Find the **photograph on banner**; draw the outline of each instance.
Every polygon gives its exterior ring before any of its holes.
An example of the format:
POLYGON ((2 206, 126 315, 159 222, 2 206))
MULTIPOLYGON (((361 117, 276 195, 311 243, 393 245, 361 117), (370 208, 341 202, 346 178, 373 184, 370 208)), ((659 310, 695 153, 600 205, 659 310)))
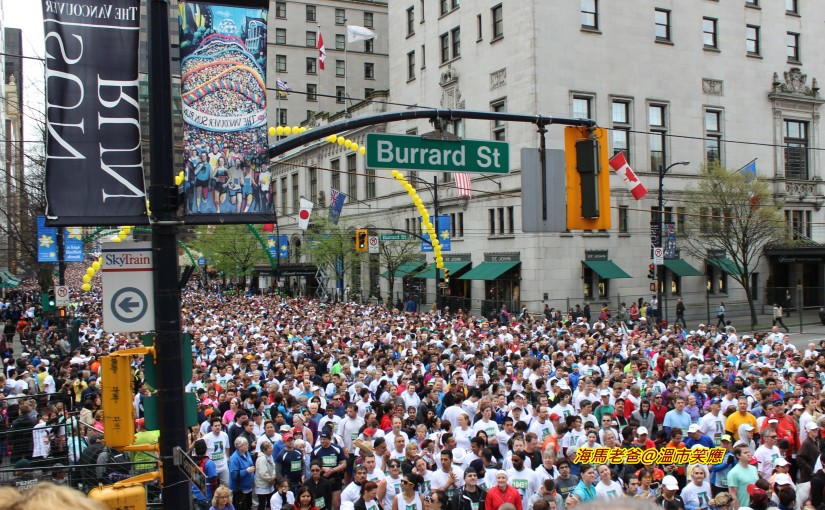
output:
POLYGON ((37 216, 37 229, 38 251, 37 249, 38 262, 58 262, 57 247, 57 229, 53 227, 45 227, 46 220, 44 216, 37 216))
POLYGON ((664 258, 669 259, 678 258, 676 247, 676 227, 675 223, 664 223, 663 238, 664 258))
MULTIPOLYGON (((139 109, 139 60, 140 0, 109 0, 102 2, 65 3, 42 0, 43 9, 46 89, 45 113, 46 131, 45 168, 46 214, 48 226, 90 226, 147 225, 139 109)), ((15 2, 18 8, 27 8, 30 2, 15 2)))
POLYGON ((190 223, 207 222, 206 215, 219 215, 224 223, 271 223, 274 219, 267 145, 266 82, 267 1, 251 1, 224 5, 219 2, 187 1, 180 3, 181 109, 183 114, 184 182, 186 221, 190 223))
MULTIPOLYGON (((451 220, 449 215, 440 215, 437 222, 433 224, 443 251, 447 252, 451 250, 451 220)), ((433 248, 431 244, 429 234, 422 228, 422 237, 426 240, 422 240, 421 245, 421 252, 434 252, 433 248)), ((435 219, 432 217, 431 221, 435 219)))

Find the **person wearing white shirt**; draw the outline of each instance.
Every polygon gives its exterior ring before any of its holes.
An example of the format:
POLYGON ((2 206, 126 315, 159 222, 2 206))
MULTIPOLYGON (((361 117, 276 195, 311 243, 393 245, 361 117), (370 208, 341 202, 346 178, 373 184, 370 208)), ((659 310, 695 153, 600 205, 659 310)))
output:
POLYGON ((721 399, 714 397, 710 403, 710 412, 701 417, 699 423, 700 431, 714 440, 714 444, 718 447, 721 443, 721 437, 725 432, 725 419, 721 412, 721 399))
POLYGON ((510 485, 518 490, 522 498, 522 504, 526 507, 529 502, 531 497, 539 490, 540 481, 533 470, 525 467, 524 463, 526 456, 523 452, 513 452, 511 459, 513 466, 511 469, 505 470, 510 485))
POLYGON ((420 404, 420 398, 415 391, 416 385, 410 380, 406 389, 401 396, 402 400, 403 400, 405 409, 410 409, 408 408, 413 407, 417 409, 420 404))
POLYGON ((600 465, 598 468, 598 474, 601 480, 595 485, 596 494, 599 499, 614 499, 621 498, 623 494, 622 486, 617 482, 612 480, 610 470, 607 465, 600 465))
POLYGON ((393 416, 391 423, 391 430, 384 435, 388 445, 395 445, 395 437, 399 436, 404 438, 404 447, 409 440, 407 433, 401 430, 403 423, 401 416, 393 416))
POLYGON ((464 485, 464 474, 462 469, 453 464, 453 455, 452 450, 443 450, 440 454, 440 468, 433 472, 431 478, 431 488, 434 490, 444 490, 450 498, 464 485))
POLYGON ((774 466, 774 462, 777 458, 781 457, 781 453, 777 445, 777 434, 775 429, 771 428, 767 428, 761 436, 765 443, 761 445, 755 451, 754 456, 759 462, 758 468, 760 476, 768 481, 773 473, 774 466))

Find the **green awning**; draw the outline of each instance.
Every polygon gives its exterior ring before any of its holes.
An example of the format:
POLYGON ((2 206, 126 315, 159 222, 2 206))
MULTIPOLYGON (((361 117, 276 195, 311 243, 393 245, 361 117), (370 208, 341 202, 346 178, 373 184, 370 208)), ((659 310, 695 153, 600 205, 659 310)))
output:
POLYGON ((21 280, 15 277, 5 270, 0 272, 0 288, 13 288, 19 286, 21 282, 21 280))
POLYGON ((490 281, 498 279, 501 275, 520 264, 517 260, 516 262, 484 262, 469 271, 460 277, 458 279, 467 280, 479 280, 490 281))
POLYGON ((737 274, 741 275, 745 273, 740 266, 733 261, 727 258, 712 258, 707 260, 707 262, 716 267, 729 274, 737 274))
MULTIPOLYGON (((404 277, 411 273, 416 272, 426 264, 423 262, 409 262, 402 265, 396 269, 395 273, 395 277, 404 277)), ((386 271, 380 274, 383 277, 389 277, 389 273, 390 272, 386 271)))
POLYGON ((704 273, 695 268, 685 261, 681 259, 666 259, 664 262, 665 267, 670 270, 678 276, 682 277, 687 276, 702 276, 704 273))
POLYGON ((606 279, 633 278, 621 269, 621 268, 611 261, 607 260, 608 261, 583 261, 583 263, 597 273, 601 278, 606 279))
MULTIPOLYGON (((457 272, 471 265, 471 262, 444 262, 444 268, 450 270, 451 276, 455 276, 457 272)), ((434 279, 436 276, 435 272, 436 268, 435 264, 429 264, 424 270, 413 276, 414 278, 427 279, 434 279)))

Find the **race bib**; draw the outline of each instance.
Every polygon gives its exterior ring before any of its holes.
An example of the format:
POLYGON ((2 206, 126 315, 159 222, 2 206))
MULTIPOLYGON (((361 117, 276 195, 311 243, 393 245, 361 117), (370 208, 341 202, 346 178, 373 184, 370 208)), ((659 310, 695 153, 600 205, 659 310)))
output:
POLYGON ((301 469, 301 461, 291 461, 290 466, 290 470, 293 472, 300 471, 301 469))
POLYGON ((319 510, 325 508, 325 499, 322 497, 315 499, 315 505, 319 510))
POLYGON ((480 505, 476 502, 472 502, 471 504, 472 510, 478 510, 479 506, 480 505))
POLYGON ((357 439, 359 434, 356 432, 351 434, 351 441, 355 441, 357 439))
POLYGON ((516 479, 517 480, 512 480, 512 484, 511 485, 515 488, 521 490, 526 490, 528 486, 528 481, 523 479, 520 480, 516 479))
POLYGON ((337 465, 337 457, 335 456, 323 456, 322 459, 322 463, 323 467, 336 467, 337 465))

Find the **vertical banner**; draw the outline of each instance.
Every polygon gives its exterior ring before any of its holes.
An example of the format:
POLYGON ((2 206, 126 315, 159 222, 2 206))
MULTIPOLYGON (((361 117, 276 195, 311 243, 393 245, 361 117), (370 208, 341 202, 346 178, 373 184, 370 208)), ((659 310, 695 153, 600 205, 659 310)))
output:
POLYGON ((57 234, 57 229, 53 227, 45 227, 45 216, 37 216, 37 227, 38 249, 37 254, 38 258, 38 262, 58 262, 56 238, 57 234))
POLYGON ((234 1, 229 5, 204 0, 180 2, 181 97, 182 101, 185 173, 186 223, 211 223, 219 220, 223 223, 272 223, 276 219, 271 201, 267 148, 266 76, 267 34, 267 0, 234 1))
POLYGON ((676 241, 676 227, 675 223, 665 223, 664 226, 663 238, 664 258, 667 259, 673 259, 677 258, 676 241))
POLYGON ((270 255, 274 258, 289 259, 289 253, 288 249, 289 243, 287 235, 281 235, 280 237, 272 235, 268 237, 268 242, 267 242, 270 255))
POLYGON ((72 227, 64 229, 64 262, 84 262, 84 254, 82 229, 78 227, 72 227))
MULTIPOLYGON (((440 243, 442 247, 442 251, 451 251, 451 221, 449 215, 440 215, 434 225, 440 243)), ((422 240, 421 247, 421 252, 433 252, 433 248, 429 241, 429 234, 424 231, 422 226, 422 237, 428 241, 426 242, 422 240)))
POLYGON ((43 0, 46 76, 46 126, 47 130, 45 184, 47 203, 46 215, 49 226, 134 225, 147 224, 139 116, 138 53, 140 12, 138 0, 74 0, 70 3, 43 0))

